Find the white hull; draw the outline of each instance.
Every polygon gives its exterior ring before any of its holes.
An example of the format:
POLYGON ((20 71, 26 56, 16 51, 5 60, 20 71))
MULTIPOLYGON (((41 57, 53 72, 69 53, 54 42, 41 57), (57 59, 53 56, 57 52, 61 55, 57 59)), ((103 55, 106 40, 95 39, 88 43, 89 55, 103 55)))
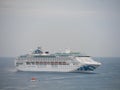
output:
POLYGON ((87 65, 80 65, 76 66, 70 65, 62 65, 55 67, 54 67, 50 65, 46 65, 44 68, 44 66, 30 65, 23 65, 25 66, 20 66, 15 68, 19 71, 26 71, 39 72, 89 72, 90 71, 90 72, 97 68, 99 65, 90 65, 94 67, 93 70, 88 70, 83 69, 81 70, 80 68, 85 66, 87 65))

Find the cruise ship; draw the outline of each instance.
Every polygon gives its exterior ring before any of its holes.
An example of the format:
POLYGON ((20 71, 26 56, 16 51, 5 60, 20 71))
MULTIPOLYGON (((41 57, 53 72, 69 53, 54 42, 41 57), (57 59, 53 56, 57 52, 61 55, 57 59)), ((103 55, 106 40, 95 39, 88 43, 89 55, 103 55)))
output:
POLYGON ((82 55, 78 52, 75 52, 68 50, 64 52, 60 52, 51 54, 47 51, 43 51, 40 46, 39 48, 38 46, 38 48, 29 54, 23 55, 20 56, 16 58, 15 63, 15 64, 17 71, 30 71, 34 72, 32 71, 39 72, 91 72, 95 70, 95 69, 101 65, 101 63, 93 60, 90 56, 86 56, 82 55))

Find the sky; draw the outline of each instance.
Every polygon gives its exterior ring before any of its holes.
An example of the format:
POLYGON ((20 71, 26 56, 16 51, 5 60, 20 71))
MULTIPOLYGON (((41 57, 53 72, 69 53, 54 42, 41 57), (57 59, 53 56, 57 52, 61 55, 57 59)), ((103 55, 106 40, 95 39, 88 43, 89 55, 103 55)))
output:
POLYGON ((85 54, 95 57, 120 57, 120 0, 0 0, 0 57, 15 57, 29 52, 39 46, 40 46, 45 50, 52 52, 55 52, 66 49, 70 49, 73 51, 79 51, 85 54))

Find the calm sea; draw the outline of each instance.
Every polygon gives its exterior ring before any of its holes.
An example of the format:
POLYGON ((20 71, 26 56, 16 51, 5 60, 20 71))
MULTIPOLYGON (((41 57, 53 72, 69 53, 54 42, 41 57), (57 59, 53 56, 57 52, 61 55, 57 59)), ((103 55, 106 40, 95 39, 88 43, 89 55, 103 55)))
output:
POLYGON ((16 72, 14 65, 14 58, 0 58, 0 90, 120 90, 120 58, 93 58, 96 60, 102 63, 102 66, 98 68, 94 71, 95 72, 90 74, 80 73, 61 73, 35 72, 16 72), (34 77, 38 79, 34 82, 31 81, 31 78, 34 77))

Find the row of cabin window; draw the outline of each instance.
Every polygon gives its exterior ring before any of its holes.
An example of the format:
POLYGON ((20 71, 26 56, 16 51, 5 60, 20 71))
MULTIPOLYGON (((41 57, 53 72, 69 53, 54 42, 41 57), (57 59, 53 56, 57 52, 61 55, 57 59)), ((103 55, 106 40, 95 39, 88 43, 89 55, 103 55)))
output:
POLYGON ((57 58, 49 58, 45 57, 47 58, 21 58, 18 60, 27 60, 25 59, 30 60, 71 60, 68 58, 61 58, 63 57, 57 58))
POLYGON ((27 65, 32 65, 30 64, 35 65, 69 65, 65 62, 26 62, 27 65))
POLYGON ((16 66, 22 65, 24 63, 18 62, 17 61, 16 66))

